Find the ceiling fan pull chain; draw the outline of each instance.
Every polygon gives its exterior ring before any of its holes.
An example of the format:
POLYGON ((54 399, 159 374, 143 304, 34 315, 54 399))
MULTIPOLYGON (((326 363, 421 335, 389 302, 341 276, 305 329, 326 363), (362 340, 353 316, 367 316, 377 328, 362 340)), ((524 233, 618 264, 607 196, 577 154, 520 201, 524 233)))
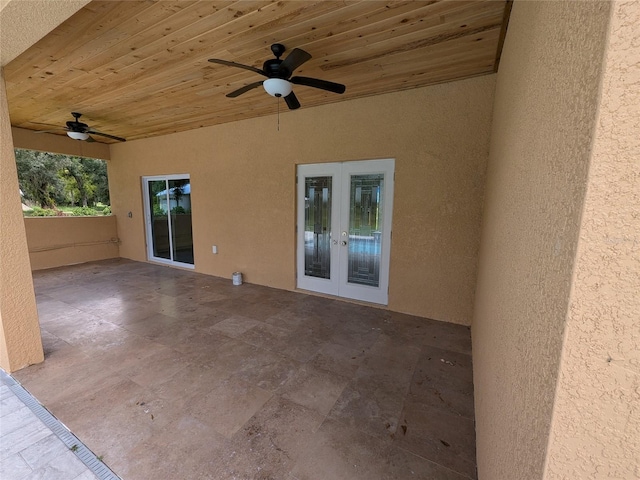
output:
POLYGON ((279 111, 280 101, 280 97, 276 97, 277 105, 277 131, 279 131, 280 122, 279 121, 279 111))

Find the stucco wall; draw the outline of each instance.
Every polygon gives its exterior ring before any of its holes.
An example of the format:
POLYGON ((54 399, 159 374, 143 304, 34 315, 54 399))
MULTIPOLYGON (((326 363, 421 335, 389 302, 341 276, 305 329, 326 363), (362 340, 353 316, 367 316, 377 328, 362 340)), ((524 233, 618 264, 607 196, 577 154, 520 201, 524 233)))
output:
POLYGON ((548 453, 548 463, 545 479, 623 480, 640 478, 640 115, 640 2, 615 2, 609 33, 609 41, 604 70, 602 94, 592 156, 567 325, 548 453))
MULTIPOLYGON (((121 257, 146 260, 141 184, 142 175, 185 173, 191 174, 195 260, 196 271, 229 278, 234 271, 243 271, 246 281, 286 289, 295 289, 295 164, 383 158, 396 158, 396 170, 391 257, 389 309, 469 325, 472 316, 485 171, 488 152, 495 77, 491 75, 463 81, 290 112, 281 112, 279 132, 276 115, 170 135, 112 145, 109 174, 113 212, 117 215, 121 257), (219 246, 219 255, 210 253, 213 244, 219 246)), ((299 96, 304 103, 304 91, 299 96)))
POLYGON ((610 4, 602 2, 537 2, 515 1, 513 7, 497 80, 490 155, 488 167, 477 291, 472 328, 478 471, 480 480, 542 479, 573 269, 597 108, 600 77, 610 4))
POLYGON ((31 266, 32 270, 37 270, 61 266, 119 257, 115 216, 97 216, 95 217, 37 217, 24 219, 31 266))
POLYGON ((14 147, 76 156, 109 160, 110 156, 110 149, 108 144, 97 142, 90 142, 74 140, 65 135, 42 133, 36 133, 30 130, 13 127, 12 131, 14 147))
POLYGON ((4 78, 0 67, 0 258, 0 367, 10 372, 43 360, 43 354, 33 284, 29 265, 26 240, 11 132, 4 78))

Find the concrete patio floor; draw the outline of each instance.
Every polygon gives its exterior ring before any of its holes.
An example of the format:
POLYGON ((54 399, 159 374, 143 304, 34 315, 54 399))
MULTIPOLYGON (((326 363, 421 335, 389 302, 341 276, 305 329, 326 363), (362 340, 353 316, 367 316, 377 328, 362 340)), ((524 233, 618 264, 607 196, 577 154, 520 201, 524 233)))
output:
POLYGON ((120 259, 33 272, 46 360, 12 375, 118 475, 126 480, 170 479, 276 479, 280 480, 395 479, 463 480, 476 478, 474 414, 470 332, 469 328, 315 296, 247 284, 233 287, 231 280, 155 265, 120 259))

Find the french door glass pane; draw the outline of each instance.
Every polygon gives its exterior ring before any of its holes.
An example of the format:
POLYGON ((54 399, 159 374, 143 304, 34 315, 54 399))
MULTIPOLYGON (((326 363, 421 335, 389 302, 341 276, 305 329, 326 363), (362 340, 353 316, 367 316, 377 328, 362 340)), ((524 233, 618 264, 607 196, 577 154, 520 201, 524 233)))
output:
POLYGON ((382 194, 384 178, 384 174, 373 174, 371 175, 351 175, 350 188, 349 241, 348 258, 348 282, 358 284, 379 287, 380 272, 383 202, 382 194))
POLYGON ((330 258, 331 226, 332 177, 305 177, 305 222, 304 241, 305 263, 305 275, 326 279, 330 279, 330 258))
POLYGON ((189 179, 178 179, 176 180, 169 180, 168 186, 171 221, 173 252, 173 260, 177 262, 192 264, 194 263, 192 232, 190 194, 190 183, 189 179))
POLYGON ((171 254, 169 236, 169 231, 167 217, 166 184, 165 180, 149 181, 149 203, 151 210, 151 225, 153 241, 153 251, 154 257, 160 258, 171 259, 171 254))

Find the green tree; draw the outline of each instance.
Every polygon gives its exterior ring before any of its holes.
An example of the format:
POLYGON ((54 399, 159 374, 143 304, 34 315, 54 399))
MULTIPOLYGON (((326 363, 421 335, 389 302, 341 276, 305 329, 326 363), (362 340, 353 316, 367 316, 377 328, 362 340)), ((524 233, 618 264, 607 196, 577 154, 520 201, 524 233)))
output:
POLYGON ((20 187, 27 198, 38 203, 43 208, 55 208, 56 204, 65 203, 72 205, 79 203, 84 207, 100 202, 109 204, 109 195, 106 162, 96 159, 76 157, 28 150, 16 149, 16 158, 20 187))
POLYGON ((170 191, 170 196, 173 196, 176 202, 176 208, 180 206, 180 201, 184 195, 184 191, 185 187, 189 180, 183 179, 177 180, 169 181, 170 191))
POLYGON ((66 198, 68 202, 71 206, 75 206, 79 199, 81 195, 76 182, 75 178, 70 176, 64 175, 64 171, 59 172, 59 176, 64 183, 64 191, 66 194, 66 198))
POLYGON ((85 165, 87 159, 83 159, 76 157, 66 157, 63 161, 63 167, 58 174, 65 180, 66 185, 65 189, 71 194, 71 204, 73 205, 76 199, 82 203, 82 207, 87 207, 90 201, 93 203, 96 186, 94 182, 94 176, 85 165))
POLYGON ((17 169, 20 188, 27 199, 34 201, 42 208, 55 208, 57 202, 64 199, 63 190, 64 187, 57 173, 59 171, 63 161, 60 155, 30 150, 16 149, 15 152, 17 169))
POLYGON ((105 161, 97 159, 87 158, 80 158, 79 160, 83 167, 85 173, 89 178, 92 188, 92 194, 90 198, 94 202, 100 202, 106 204, 110 203, 107 169, 107 165, 105 161))

